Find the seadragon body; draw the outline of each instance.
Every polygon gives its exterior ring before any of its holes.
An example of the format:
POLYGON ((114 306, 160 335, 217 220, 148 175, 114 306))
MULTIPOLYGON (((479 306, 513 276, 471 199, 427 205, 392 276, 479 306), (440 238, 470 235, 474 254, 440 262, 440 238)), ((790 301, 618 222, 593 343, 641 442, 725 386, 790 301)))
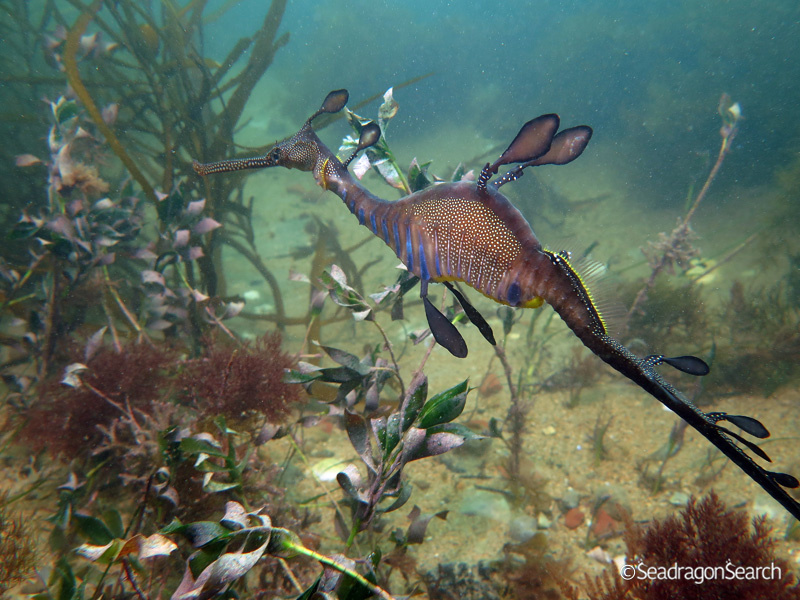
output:
POLYGON ((581 155, 593 133, 586 125, 558 131, 559 117, 550 113, 527 122, 499 159, 483 168, 476 182, 439 183, 390 203, 367 191, 347 168, 357 153, 377 143, 381 129, 374 122, 363 126, 356 152, 342 163, 316 135, 311 124, 319 114, 340 112, 348 100, 347 90, 331 91, 320 109, 312 115, 295 135, 275 145, 262 157, 193 165, 199 175, 278 166, 312 172, 317 184, 339 196, 361 224, 385 242, 420 281, 422 297, 429 325, 436 341, 457 357, 467 356, 466 342, 455 327, 427 298, 429 283, 444 283, 454 292, 469 318, 493 345, 494 335, 483 317, 450 282, 463 282, 500 304, 523 308, 539 307, 543 302, 550 304, 575 334, 592 352, 679 415, 727 456, 799 520, 800 506, 784 489, 800 487, 800 483, 794 476, 765 470, 732 440, 738 441, 763 460, 771 460, 758 445, 718 423, 726 420, 755 438, 766 438, 770 433, 757 419, 720 412, 704 413, 658 374, 654 368, 664 363, 691 375, 706 375, 709 366, 694 356, 667 357, 656 355, 639 358, 610 335, 588 289, 571 264, 567 253, 555 253, 544 248, 523 216, 499 190, 501 186, 520 177, 526 167, 551 164, 564 165, 581 155), (491 181, 502 165, 517 164, 503 176, 491 181))

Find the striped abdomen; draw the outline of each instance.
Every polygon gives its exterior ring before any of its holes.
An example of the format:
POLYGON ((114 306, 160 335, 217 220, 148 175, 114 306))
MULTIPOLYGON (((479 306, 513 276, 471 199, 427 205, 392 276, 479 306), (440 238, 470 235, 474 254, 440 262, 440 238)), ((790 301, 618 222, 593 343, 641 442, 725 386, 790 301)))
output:
POLYGON ((540 247, 530 228, 518 211, 500 194, 477 193, 473 183, 437 185, 392 203, 367 201, 346 202, 362 224, 368 227, 392 249, 411 272, 423 279, 435 281, 458 280, 463 281, 496 301, 517 305, 520 302, 508 302, 506 277, 515 261, 522 255, 524 245, 540 247))
POLYGON ((410 271, 425 281, 462 281, 499 303, 524 307, 538 307, 544 301, 551 305, 579 337, 604 327, 585 287, 564 258, 544 250, 526 220, 502 194, 491 189, 479 193, 473 183, 436 185, 395 202, 381 201, 367 193, 345 194, 345 202, 358 219, 393 250, 410 271))

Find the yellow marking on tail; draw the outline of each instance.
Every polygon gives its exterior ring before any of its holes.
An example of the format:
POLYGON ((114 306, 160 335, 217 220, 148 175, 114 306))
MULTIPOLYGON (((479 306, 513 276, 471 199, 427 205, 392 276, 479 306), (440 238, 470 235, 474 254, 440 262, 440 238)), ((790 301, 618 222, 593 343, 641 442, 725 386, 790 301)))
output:
POLYGON ((559 256, 563 260, 565 264, 576 277, 583 290, 592 310, 597 316, 603 328, 604 332, 608 331, 608 327, 602 314, 596 304, 591 291, 584 281, 579 271, 574 268, 569 259, 567 252, 562 253, 558 253, 542 248, 551 254, 559 256))
POLYGON ((320 185, 324 190, 328 190, 326 177, 325 176, 326 171, 330 158, 326 158, 320 170, 320 185))

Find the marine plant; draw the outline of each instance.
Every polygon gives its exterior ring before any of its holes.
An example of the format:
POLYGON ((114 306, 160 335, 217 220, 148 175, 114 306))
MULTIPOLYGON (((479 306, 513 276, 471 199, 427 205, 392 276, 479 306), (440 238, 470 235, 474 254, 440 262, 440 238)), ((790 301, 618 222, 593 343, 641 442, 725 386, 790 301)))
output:
MULTIPOLYGON (((751 523, 746 511, 728 508, 712 490, 702 501, 692 498, 679 515, 672 515, 644 526, 628 521, 624 538, 627 548, 624 579, 613 565, 595 580, 586 575, 585 586, 589 600, 648 600, 724 598, 766 598, 787 599, 800 597, 800 586, 787 561, 776 556, 774 538, 764 516, 754 518, 751 523)), ((564 586, 564 595, 573 600, 584 597, 575 586, 564 586)))
MULTIPOLYGON (((365 478, 354 465, 347 466, 336 478, 345 493, 345 502, 351 509, 350 525, 344 525, 340 511, 336 514, 349 549, 358 533, 370 529, 377 516, 399 509, 409 500, 411 489, 402 476, 406 465, 410 462, 447 452, 469 440, 483 438, 464 426, 450 422, 460 415, 466 402, 468 387, 466 381, 428 399, 428 381, 422 370, 432 349, 431 345, 407 388, 403 385, 396 361, 380 361, 375 351, 363 359, 340 349, 323 346, 323 350, 339 367, 323 368, 304 363, 288 377, 287 381, 301 383, 310 388, 316 382, 339 383, 335 401, 345 406, 344 423, 350 442, 366 468, 365 478), (392 375, 400 381, 402 391, 398 408, 385 416, 368 416, 380 406, 377 401, 392 375), (351 404, 363 398, 367 417, 352 412, 351 404), (393 501, 383 508, 379 505, 391 497, 393 501)), ((340 269, 332 268, 324 279, 336 304, 347 309, 357 321, 375 321, 375 308, 350 287, 340 269)), ((374 295, 378 303, 390 302, 389 298, 400 291, 399 286, 396 291, 374 295)), ((378 326, 388 352, 392 348, 382 329, 378 326)))
POLYGON ((546 534, 540 531, 528 541, 516 544, 506 544, 503 549, 504 556, 497 566, 500 577, 507 582, 513 598, 541 598, 545 600, 559 600, 563 597, 559 589, 573 577, 574 569, 570 556, 558 558, 550 550, 546 534))
MULTIPOLYGON (((220 224, 206 214, 204 200, 189 202, 178 188, 159 204, 164 224, 157 241, 149 240, 143 232, 146 209, 127 179, 114 186, 117 194, 103 197, 110 187, 95 165, 96 156, 106 150, 77 103, 63 97, 49 103, 52 121, 49 137, 51 154, 47 162, 46 206, 24 212, 9 236, 21 255, 15 262, 0 262, 1 308, 6 318, 15 318, 17 325, 0 341, 10 351, 4 367, 27 363, 32 355, 35 366, 34 378, 40 382, 59 375, 83 340, 108 333, 115 351, 121 352, 127 338, 149 343, 159 331, 170 337, 184 332, 191 341, 201 339, 205 328, 224 328, 221 321, 238 313, 242 305, 203 295, 193 274, 194 265, 202 256, 203 238, 220 224)), ((86 361, 99 346, 98 338, 87 344, 86 361)))
POLYGON ((789 269, 782 280, 771 286, 759 288, 751 285, 748 289, 741 281, 734 281, 731 285, 728 300, 719 311, 719 317, 722 324, 718 333, 715 361, 720 371, 713 380, 716 389, 723 393, 739 392, 760 394, 767 397, 781 387, 796 380, 800 372, 797 367, 800 356, 800 311, 795 301, 796 291, 792 285, 797 269, 797 259, 790 257, 789 269))
MULTIPOLYGON (((628 336, 650 347, 659 340, 667 340, 669 344, 677 346, 689 343, 711 343, 706 341, 709 336, 709 310, 700 285, 684 282, 677 278, 663 276, 655 279, 645 297, 639 301, 636 311, 627 318, 626 327, 628 336)), ((623 297, 633 297, 634 290, 641 289, 637 281, 629 284, 621 286, 623 297)))
POLYGON ((9 493, 0 490, 0 597, 3 597, 10 588, 32 577, 36 566, 38 557, 35 547, 32 527, 19 515, 14 513, 10 506, 9 493))
POLYGON ((608 458, 608 450, 605 441, 605 437, 613 421, 613 415, 603 418, 602 414, 598 414, 592 433, 588 436, 588 440, 591 444, 594 463, 597 464, 608 458))
MULTIPOLYGON (((107 179, 129 177, 132 182, 126 195, 133 195, 134 187, 141 189, 142 203, 158 208, 160 235, 179 234, 166 249, 162 243, 155 271, 171 266, 187 288, 214 299, 225 294, 225 281, 219 264, 222 239, 214 229, 225 223, 229 237, 245 239, 245 248, 254 249, 250 208, 242 197, 240 181, 211 182, 204 190, 179 188, 189 162, 185 158, 215 148, 220 152, 233 147, 233 135, 252 92, 277 53, 288 41, 288 33, 279 32, 286 1, 271 2, 262 23, 232 46, 221 64, 205 57, 205 25, 230 7, 212 14, 205 2, 187 2, 182 7, 172 2, 154 2, 145 9, 136 2, 69 1, 69 6, 45 0, 41 11, 33 10, 27 3, 10 0, 2 8, 21 34, 10 37, 24 60, 13 63, 13 87, 51 95, 68 83, 85 117, 77 131, 80 142, 63 144, 59 161, 52 161, 52 169, 64 167, 68 180, 80 175, 79 185, 88 192, 93 182, 106 186, 96 166, 102 163, 107 179), (72 168, 69 150, 102 139, 102 153, 72 168), (188 208, 204 215, 193 224, 191 241, 183 230, 174 227, 175 209, 188 208), (45 65, 39 63, 35 46, 40 35, 31 32, 45 32, 45 65), (50 77, 41 78, 40 72, 50 69, 50 77)), ((22 142, 28 153, 17 156, 18 171, 30 172, 26 180, 40 176, 41 148, 22 142)), ((209 317, 203 309, 183 298, 184 302, 173 302, 173 312, 186 312, 196 324, 188 332, 198 344, 203 333, 197 323, 209 317)), ((283 318, 282 298, 273 278, 269 277, 279 321, 283 318)), ((26 199, 27 206, 42 207, 39 197, 26 199)), ((38 138, 29 130, 27 140, 38 138)), ((38 117, 28 121, 38 126, 38 117)))
POLYGON ((699 254, 692 244, 693 232, 691 228, 691 220, 710 188, 731 148, 738 130, 738 123, 741 118, 741 106, 733 102, 727 94, 723 94, 719 101, 718 112, 722 121, 720 132, 722 140, 717 158, 708 175, 704 184, 696 196, 684 217, 679 219, 676 228, 668 235, 662 233, 658 242, 651 242, 647 250, 642 250, 646 257, 651 271, 650 275, 636 296, 628 312, 629 317, 636 313, 647 296, 650 289, 662 272, 674 272, 675 266, 687 270, 691 260, 699 254))
POLYGON ((664 472, 668 461, 676 455, 682 447, 685 433, 687 426, 684 421, 676 421, 670 431, 667 441, 655 452, 638 463, 637 468, 640 473, 641 480, 654 494, 662 491, 665 483, 665 476, 664 472), (658 465, 654 474, 650 469, 650 465, 653 461, 658 465))
MULTIPOLYGON (((180 312, 161 311, 162 321, 142 319, 138 339, 122 339, 114 313, 108 315, 110 323, 79 344, 74 335, 59 354, 60 372, 21 392, 16 404, 23 443, 63 455, 73 469, 66 482, 51 491, 58 502, 51 516, 50 547, 57 561, 41 598, 130 593, 145 599, 169 589, 175 598, 203 596, 246 585, 244 575, 271 556, 285 567, 296 587, 298 573, 309 574, 307 565, 294 574, 283 559, 301 554, 335 570, 301 584, 309 591, 338 588, 340 598, 361 598, 365 587, 386 598, 392 597, 374 583, 386 580, 398 562, 380 562, 379 522, 406 504, 412 491, 403 474, 409 463, 445 452, 479 436, 452 422, 462 412, 468 390, 466 382, 429 398, 422 364, 406 390, 388 339, 375 316, 403 296, 400 284, 368 300, 350 287, 344 274, 335 268, 324 276, 329 297, 357 319, 373 323, 383 340, 363 361, 346 351, 327 346, 322 349, 339 367, 300 366, 286 382, 282 373, 295 362, 282 352, 278 333, 249 344, 219 341, 233 333, 210 313, 206 325, 219 334, 205 336, 199 350, 178 336, 157 337, 156 332, 182 326, 180 312), (368 545, 373 551, 370 561, 357 563, 321 554, 299 540, 315 537, 307 529, 312 521, 281 500, 283 491, 270 481, 277 472, 255 460, 255 449, 276 437, 294 436, 303 419, 278 427, 298 398, 296 380, 311 386, 318 380, 339 389, 330 401, 330 411, 343 415, 350 441, 367 470, 363 478, 354 465, 343 470, 338 479, 345 498, 334 505, 336 526, 343 530, 345 552, 368 545), (399 388, 403 400, 394 412, 376 414, 381 396, 399 388), (285 528, 273 526, 263 511, 250 509, 267 501, 269 514, 283 524, 302 528, 297 535, 285 528), (119 503, 110 492, 125 481, 133 496, 119 503), (226 503, 226 516, 217 524, 202 520, 226 503), (195 549, 177 557, 181 536, 195 549), (355 412, 354 399, 365 399, 365 414, 355 412), (186 571, 183 583, 172 579, 170 572, 186 571), (244 436, 233 428, 237 424, 253 428, 244 436), (87 562, 76 562, 74 551, 87 562), (379 357, 386 350, 389 360, 379 357)), ((167 279, 156 269, 145 270, 139 300, 122 318, 139 320, 134 314, 148 314, 148 298, 155 293, 169 297, 167 279)), ((392 536, 394 551, 386 556, 398 559, 409 545, 421 543, 432 517, 417 510, 407 531, 397 529, 392 536)), ((155 244, 173 244, 183 230, 191 230, 192 209, 179 201, 169 236, 161 235, 155 244)), ((184 282, 196 301, 202 302, 193 286, 184 282)), ((272 585, 284 588, 284 578, 273 578, 272 585)), ((179 260, 184 249, 172 246, 179 260)), ((121 257, 113 265, 129 266, 121 257)))
MULTIPOLYGON (((340 385, 349 391, 330 402, 330 410, 342 414, 350 443, 366 469, 365 475, 354 465, 345 466, 336 478, 344 498, 333 503, 335 524, 343 535, 344 553, 369 551, 358 560, 319 553, 301 540, 309 533, 276 526, 268 514, 301 526, 304 522, 271 498, 269 512, 249 507, 264 502, 264 472, 255 461, 253 439, 230 429, 222 417, 212 421, 217 432, 197 431, 198 423, 163 430, 157 456, 152 456, 150 474, 142 488, 143 498, 132 513, 111 504, 95 471, 83 482, 74 476, 62 486, 58 509, 51 519, 55 525, 53 542, 62 554, 43 599, 92 590, 98 593, 111 586, 108 575, 117 572, 115 590, 129 589, 140 597, 149 597, 159 589, 172 590, 172 598, 210 597, 232 586, 246 590, 246 573, 257 568, 269 568, 262 558, 273 557, 282 564, 303 598, 323 588, 341 598, 362 598, 366 589, 382 598, 392 598, 383 586, 394 566, 388 560, 383 563, 378 522, 407 503, 412 491, 403 473, 409 463, 447 452, 468 440, 482 437, 453 422, 463 410, 468 389, 466 382, 428 398, 427 381, 420 367, 396 409, 382 416, 363 414, 348 403, 352 391, 364 399, 371 393, 382 395, 383 386, 370 393, 374 378, 392 367, 374 366, 346 352, 328 347, 325 352, 340 366, 315 368, 301 365, 288 378, 310 385, 317 381, 340 385), (325 572, 301 584, 285 560, 302 555, 323 564, 325 572), (79 571, 66 552, 80 540, 76 552, 93 566, 79 571), (226 498, 225 515, 217 521, 196 520, 200 514, 207 515, 226 498), (180 582, 168 576, 178 563, 185 574, 180 582), (203 482, 184 497, 187 482, 199 480, 203 482), (182 538, 190 547, 182 551, 182 538), (341 511, 349 507, 349 518, 341 511), (191 520, 177 521, 179 515, 191 520)), ((446 512, 428 516, 414 509, 408 529, 391 533, 396 552, 407 545, 421 543, 432 517, 445 518, 446 512)), ((291 436, 296 423, 282 434, 291 436)), ((272 443, 269 435, 258 443, 272 443)), ((358 316, 357 305, 349 309, 358 316)))
POLYGON ((292 408, 300 399, 300 387, 284 382, 284 371, 295 367, 295 360, 281 350, 282 338, 277 331, 259 338, 253 343, 238 344, 217 338, 212 342, 207 342, 205 351, 202 356, 186 360, 181 367, 176 384, 183 401, 200 414, 222 416, 232 422, 243 422, 249 417, 255 416, 261 421, 259 429, 266 423, 279 424, 286 420, 292 408))
POLYGON ((63 375, 50 378, 39 385, 38 394, 20 416, 24 423, 19 438, 36 452, 46 449, 54 455, 61 455, 68 459, 90 455, 103 439, 103 429, 111 427, 114 422, 125 417, 135 419, 153 415, 157 402, 165 396, 170 386, 171 369, 177 354, 167 346, 130 342, 118 350, 110 346, 100 346, 83 353, 82 362, 72 362, 63 375))

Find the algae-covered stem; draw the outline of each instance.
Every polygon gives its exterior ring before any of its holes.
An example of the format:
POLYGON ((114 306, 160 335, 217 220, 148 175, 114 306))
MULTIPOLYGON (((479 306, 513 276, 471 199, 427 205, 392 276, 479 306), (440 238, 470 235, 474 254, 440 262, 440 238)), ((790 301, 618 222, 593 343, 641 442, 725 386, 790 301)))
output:
POLYGON ((521 465, 521 457, 523 444, 522 437, 525 430, 525 420, 527 407, 523 406, 522 402, 519 396, 518 388, 513 381, 513 374, 511 366, 507 358, 504 347, 499 344, 494 346, 495 353, 502 365, 509 389, 510 397, 510 405, 506 420, 510 424, 511 438, 504 440, 509 450, 508 474, 510 483, 512 487, 512 495, 516 500, 519 496, 519 488, 521 465))
MULTIPOLYGON (((720 131, 722 140, 717 159, 701 189, 688 212, 678 226, 674 229, 665 243, 665 247, 676 248, 683 244, 688 237, 691 219, 707 193, 731 147, 734 138, 738 130, 738 122, 741 118, 741 110, 738 103, 728 105, 730 100, 726 93, 720 98, 719 113, 723 120, 723 125, 720 131)), ((645 300, 647 293, 654 284, 658 275, 674 261, 673 257, 665 250, 654 265, 650 276, 638 293, 627 314, 628 318, 635 314, 641 304, 645 300)))
POLYGON ((360 584, 371 591, 375 595, 386 600, 394 600, 396 599, 378 585, 372 583, 359 573, 338 561, 307 548, 298 541, 293 541, 287 530, 274 527, 273 532, 278 532, 285 535, 282 538, 282 549, 309 557, 354 579, 360 584))

